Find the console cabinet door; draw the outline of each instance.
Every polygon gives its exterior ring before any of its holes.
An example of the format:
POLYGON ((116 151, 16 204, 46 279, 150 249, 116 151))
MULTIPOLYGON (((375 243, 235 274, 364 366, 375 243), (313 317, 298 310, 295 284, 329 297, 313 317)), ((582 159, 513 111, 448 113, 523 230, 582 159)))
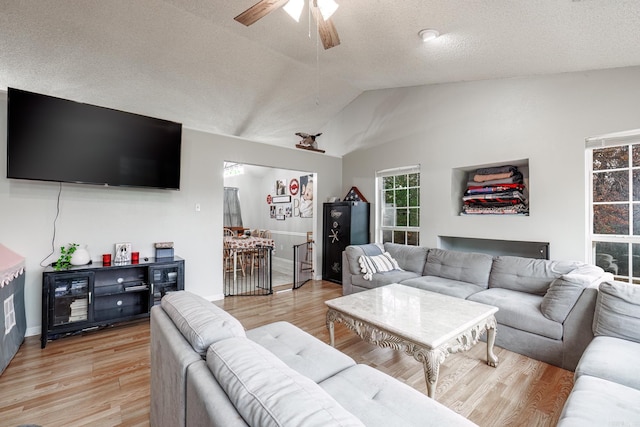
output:
POLYGON ((43 278, 42 313, 42 330, 41 341, 45 344, 48 337, 60 333, 81 329, 93 321, 93 311, 91 306, 93 302, 94 272, 79 272, 75 273, 67 273, 45 274, 43 278))
POLYGON ((151 291, 150 294, 151 299, 150 306, 159 304, 161 299, 166 293, 184 289, 184 285, 183 280, 184 276, 183 269, 183 263, 170 263, 168 264, 149 267, 149 279, 151 291))

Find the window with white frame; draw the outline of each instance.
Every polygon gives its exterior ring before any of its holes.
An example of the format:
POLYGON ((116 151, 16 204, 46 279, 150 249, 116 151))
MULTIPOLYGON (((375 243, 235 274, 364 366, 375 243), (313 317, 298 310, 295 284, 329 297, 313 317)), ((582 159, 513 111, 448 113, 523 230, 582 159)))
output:
POLYGON ((383 243, 388 242, 419 246, 420 211, 420 166, 410 166, 412 167, 398 168, 376 172, 377 201, 378 211, 376 217, 376 241, 383 243))
POLYGON ((589 196, 590 208, 588 237, 591 249, 591 262, 614 274, 616 279, 636 284, 640 283, 640 133, 626 132, 587 139, 587 160, 590 181, 589 196))

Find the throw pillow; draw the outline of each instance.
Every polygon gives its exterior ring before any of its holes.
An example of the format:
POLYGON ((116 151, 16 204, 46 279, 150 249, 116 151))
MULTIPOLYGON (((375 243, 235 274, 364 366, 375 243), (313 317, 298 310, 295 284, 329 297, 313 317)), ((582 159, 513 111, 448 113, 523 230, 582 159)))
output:
POLYGON ((585 288, 590 286, 594 286, 605 280, 612 280, 613 276, 609 273, 605 273, 603 269, 599 267, 591 265, 583 265, 557 278, 552 281, 543 298, 541 305, 541 311, 544 316, 559 323, 563 323, 585 288))
POLYGON ((542 300, 541 307, 541 311, 544 316, 549 319, 560 323, 564 322, 583 291, 584 287, 579 283, 568 281, 561 277, 552 281, 545 295, 542 300))
POLYGON ((386 272, 394 270, 401 270, 397 262, 387 251, 379 255, 371 256, 362 255, 359 259, 359 263, 361 268, 361 272, 364 273, 363 279, 371 281, 373 278, 373 274, 380 272, 386 272))
POLYGON ((640 286, 621 282, 612 281, 600 283, 596 306, 593 327, 594 336, 608 336, 627 340, 640 343, 640 286))

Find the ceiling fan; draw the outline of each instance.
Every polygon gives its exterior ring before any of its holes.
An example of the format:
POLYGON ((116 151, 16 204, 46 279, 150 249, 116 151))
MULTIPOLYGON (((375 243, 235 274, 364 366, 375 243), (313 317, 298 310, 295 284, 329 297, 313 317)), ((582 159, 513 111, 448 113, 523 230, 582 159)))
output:
MULTIPOLYGON (((261 0, 234 18, 237 21, 247 26, 251 25, 270 13, 284 6, 284 10, 298 22, 304 6, 305 0, 261 0)), ((340 44, 340 40, 335 27, 330 17, 338 7, 334 0, 309 0, 309 6, 312 13, 317 24, 319 35, 325 50, 336 46, 340 44)))

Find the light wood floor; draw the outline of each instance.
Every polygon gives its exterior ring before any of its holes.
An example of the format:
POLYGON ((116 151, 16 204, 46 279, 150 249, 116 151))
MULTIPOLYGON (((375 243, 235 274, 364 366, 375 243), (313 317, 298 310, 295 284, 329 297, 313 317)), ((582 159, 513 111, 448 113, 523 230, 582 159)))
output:
MULTIPOLYGON (((39 337, 29 337, 0 378, 0 427, 12 427, 22 424, 37 424, 44 427, 65 426, 149 426, 149 325, 147 320, 130 324, 49 342, 44 350, 40 350, 39 337)), ((486 366, 486 344, 480 343, 468 352, 449 356, 441 368, 436 395, 437 400, 481 426, 554 426, 573 383, 573 373, 499 348, 494 349, 501 362, 497 368, 486 366)), ((240 319, 247 329, 278 320, 289 321, 328 343, 328 333, 325 323, 325 300, 341 296, 341 287, 328 282, 314 281, 295 291, 283 291, 267 297, 232 297, 216 303, 240 319)), ((336 347, 360 362, 368 364, 397 378, 422 392, 426 390, 423 367, 411 357, 394 350, 378 348, 364 342, 341 324, 336 324, 336 347)))

